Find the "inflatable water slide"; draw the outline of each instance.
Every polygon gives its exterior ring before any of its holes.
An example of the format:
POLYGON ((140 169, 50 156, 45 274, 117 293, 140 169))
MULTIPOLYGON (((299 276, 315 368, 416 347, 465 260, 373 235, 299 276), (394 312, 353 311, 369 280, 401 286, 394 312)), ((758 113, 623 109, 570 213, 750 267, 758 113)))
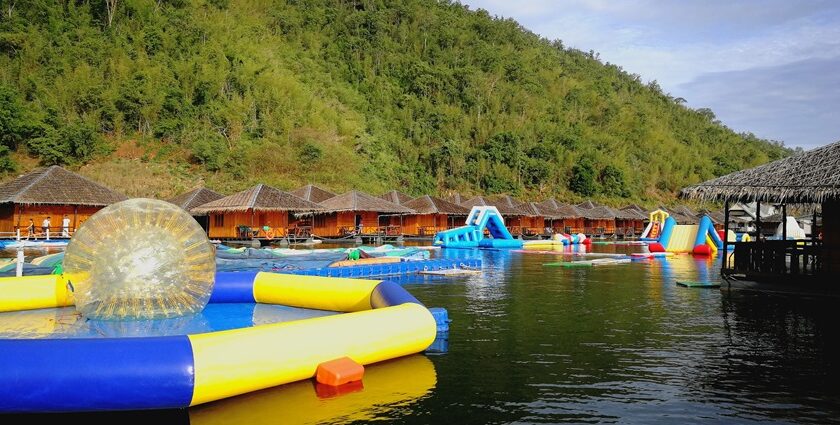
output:
POLYGON ((640 236, 640 240, 645 241, 655 242, 659 239, 665 220, 669 217, 669 213, 660 209, 657 209, 649 214, 649 222, 642 234, 640 236))
POLYGON ((513 237, 506 227, 502 216, 495 206, 474 206, 467 217, 466 225, 437 233, 433 244, 448 248, 472 248, 476 247, 495 248, 519 248, 523 247, 523 242, 513 237), (484 237, 485 230, 489 232, 490 238, 484 237))
POLYGON ((664 221, 661 232, 656 242, 649 245, 650 252, 664 252, 691 253, 697 255, 710 255, 714 254, 723 247, 723 243, 714 227, 713 223, 708 216, 703 216, 698 225, 681 225, 677 224, 673 217, 667 217, 664 221))

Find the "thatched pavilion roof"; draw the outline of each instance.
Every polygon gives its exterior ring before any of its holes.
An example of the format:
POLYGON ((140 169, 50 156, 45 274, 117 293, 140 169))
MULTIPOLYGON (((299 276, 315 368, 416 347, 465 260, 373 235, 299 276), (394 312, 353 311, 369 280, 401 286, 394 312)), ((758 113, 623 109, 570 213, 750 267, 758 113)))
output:
POLYGON ((522 207, 527 207, 532 212, 534 216, 541 217, 548 219, 563 219, 562 214, 558 210, 554 208, 549 205, 535 202, 529 202, 522 207))
POLYGON ((324 201, 321 204, 327 212, 356 211, 369 211, 388 214, 411 214, 415 212, 411 209, 356 190, 353 190, 324 201))
POLYGON ((616 218, 616 213, 606 206, 598 204, 590 200, 586 201, 576 205, 577 209, 581 212, 584 218, 594 220, 612 220, 616 218))
POLYGON ((169 199, 166 201, 178 206, 187 211, 190 211, 194 208, 219 199, 221 199, 225 196, 207 188, 200 187, 192 190, 169 199))
POLYGON ((515 199, 508 195, 499 195, 491 198, 490 202, 494 202, 498 209, 500 204, 506 209, 516 210, 520 211, 520 215, 531 217, 539 216, 539 214, 530 204, 515 199))
POLYGON ((397 190, 392 190, 379 196, 380 198, 395 204, 402 205, 407 202, 413 199, 412 197, 408 195, 397 190))
POLYGON ((706 200, 719 200, 748 202, 753 201, 764 201, 780 203, 821 203, 826 200, 840 198, 840 141, 831 144, 753 168, 736 172, 684 188, 681 192, 682 197, 706 200))
POLYGON ((580 212, 577 207, 569 204, 559 202, 552 198, 537 204, 538 206, 550 208, 554 214, 551 218, 558 219, 575 219, 583 217, 583 213, 580 212))
POLYGON ((620 211, 626 212, 628 217, 629 217, 629 214, 635 214, 635 218, 625 218, 628 219, 647 220, 649 217, 648 213, 641 207, 636 204, 631 204, 621 208, 620 211))
POLYGON ((13 180, 0 185, 0 203, 31 204, 104 206, 127 199, 124 195, 108 188, 87 178, 58 166, 49 167, 36 169, 13 180))
POLYGON ((468 199, 461 194, 457 192, 453 192, 455 193, 450 194, 444 198, 446 200, 452 203, 453 203, 461 205, 468 199))
POLYGON ((504 204, 504 203, 488 199, 482 196, 476 196, 460 204, 466 207, 481 206, 495 206, 502 215, 517 216, 522 216, 526 214, 521 209, 504 204))
MULTIPOLYGON (((699 211, 699 214, 709 216, 714 224, 723 224, 725 220, 725 214, 721 211, 712 211, 705 209, 699 211)), ((729 220, 732 221, 732 219, 729 220)))
POLYGON ((641 220, 640 213, 632 209, 621 209, 611 208, 610 210, 616 215, 616 219, 625 220, 641 220))
POLYGON ((410 208, 418 214, 437 214, 460 215, 467 216, 471 209, 436 197, 425 195, 409 201, 403 204, 404 207, 410 208))
POLYGON ((291 194, 308 201, 316 203, 320 203, 337 195, 336 194, 313 184, 308 184, 300 188, 294 190, 290 192, 291 194))
POLYGON ((280 211, 303 212, 313 212, 322 211, 324 208, 318 204, 311 202, 275 188, 262 184, 258 184, 249 189, 205 204, 192 209, 191 213, 198 214, 245 211, 251 210, 256 211, 280 211))

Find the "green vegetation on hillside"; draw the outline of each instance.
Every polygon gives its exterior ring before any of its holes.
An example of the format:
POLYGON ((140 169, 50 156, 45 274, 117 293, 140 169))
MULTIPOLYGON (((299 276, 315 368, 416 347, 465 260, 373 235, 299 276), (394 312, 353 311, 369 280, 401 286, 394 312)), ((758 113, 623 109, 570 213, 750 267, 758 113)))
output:
POLYGON ((615 65, 601 63, 595 54, 565 48, 560 41, 545 41, 510 20, 500 20, 456 3, 427 0, 205 0, 4 0, 0 24, 0 170, 12 171, 28 157, 45 164, 104 164, 122 161, 119 150, 127 143, 143 150, 137 161, 152 168, 171 167, 173 179, 184 182, 184 175, 197 174, 218 190, 231 191, 259 181, 285 188, 312 181, 338 189, 355 187, 377 193, 394 187, 413 193, 444 193, 452 189, 469 193, 506 193, 527 197, 582 195, 606 198, 662 199, 685 185, 788 155, 784 146, 734 132, 718 123, 710 110, 693 110, 615 65))

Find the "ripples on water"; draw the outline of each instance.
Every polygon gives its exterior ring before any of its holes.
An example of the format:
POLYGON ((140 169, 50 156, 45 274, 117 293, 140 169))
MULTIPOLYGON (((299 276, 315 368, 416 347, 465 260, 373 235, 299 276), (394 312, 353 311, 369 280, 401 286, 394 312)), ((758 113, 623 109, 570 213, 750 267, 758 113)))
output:
MULTIPOLYGON (((457 257, 480 256, 486 268, 482 275, 448 279, 413 277, 403 280, 410 291, 429 306, 447 307, 453 320, 447 355, 417 356, 369 367, 362 391, 336 398, 319 399, 310 381, 292 384, 172 414, 169 420, 196 423, 337 423, 382 420, 391 422, 449 424, 595 422, 652 423, 716 422, 739 423, 759 421, 817 423, 840 422, 840 400, 837 301, 767 295, 723 294, 718 289, 689 289, 675 286, 675 280, 718 280, 719 263, 687 256, 589 269, 544 267, 542 263, 566 260, 570 257, 503 251, 447 250, 440 255, 457 257)), ((620 252, 638 247, 595 246, 597 251, 620 252)))
MULTIPOLYGON (((433 395, 419 404, 435 418, 452 423, 652 422, 665 423, 709 420, 730 423, 760 420, 820 423, 839 420, 840 404, 835 326, 829 301, 776 296, 735 294, 728 296, 715 289, 689 289, 675 286, 675 280, 719 280, 717 262, 685 256, 663 260, 595 268, 543 268, 542 263, 561 260, 559 256, 495 251, 481 252, 488 268, 483 279, 473 277, 441 286, 410 285, 410 290, 428 305, 448 307, 453 321, 448 355, 433 358, 440 378, 433 395)), ((596 246, 596 250, 621 253, 622 247, 596 246)), ((400 421, 422 423, 410 415, 400 421)))

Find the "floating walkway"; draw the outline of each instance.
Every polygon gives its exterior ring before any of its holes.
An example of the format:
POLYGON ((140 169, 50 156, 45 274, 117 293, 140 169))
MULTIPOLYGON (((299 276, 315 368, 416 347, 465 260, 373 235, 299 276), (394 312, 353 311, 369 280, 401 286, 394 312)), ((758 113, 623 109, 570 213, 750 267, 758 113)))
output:
POLYGON ((482 261, 478 259, 435 259, 433 260, 424 260, 404 261, 393 263, 366 265, 315 268, 299 270, 286 270, 278 273, 314 276, 352 278, 363 278, 415 274, 434 271, 468 269, 472 270, 482 268, 482 261))
POLYGON ((601 258, 603 259, 585 260, 579 261, 544 263, 543 266, 552 267, 563 267, 567 268, 580 267, 593 267, 613 265, 626 264, 631 262, 630 258, 601 258))

